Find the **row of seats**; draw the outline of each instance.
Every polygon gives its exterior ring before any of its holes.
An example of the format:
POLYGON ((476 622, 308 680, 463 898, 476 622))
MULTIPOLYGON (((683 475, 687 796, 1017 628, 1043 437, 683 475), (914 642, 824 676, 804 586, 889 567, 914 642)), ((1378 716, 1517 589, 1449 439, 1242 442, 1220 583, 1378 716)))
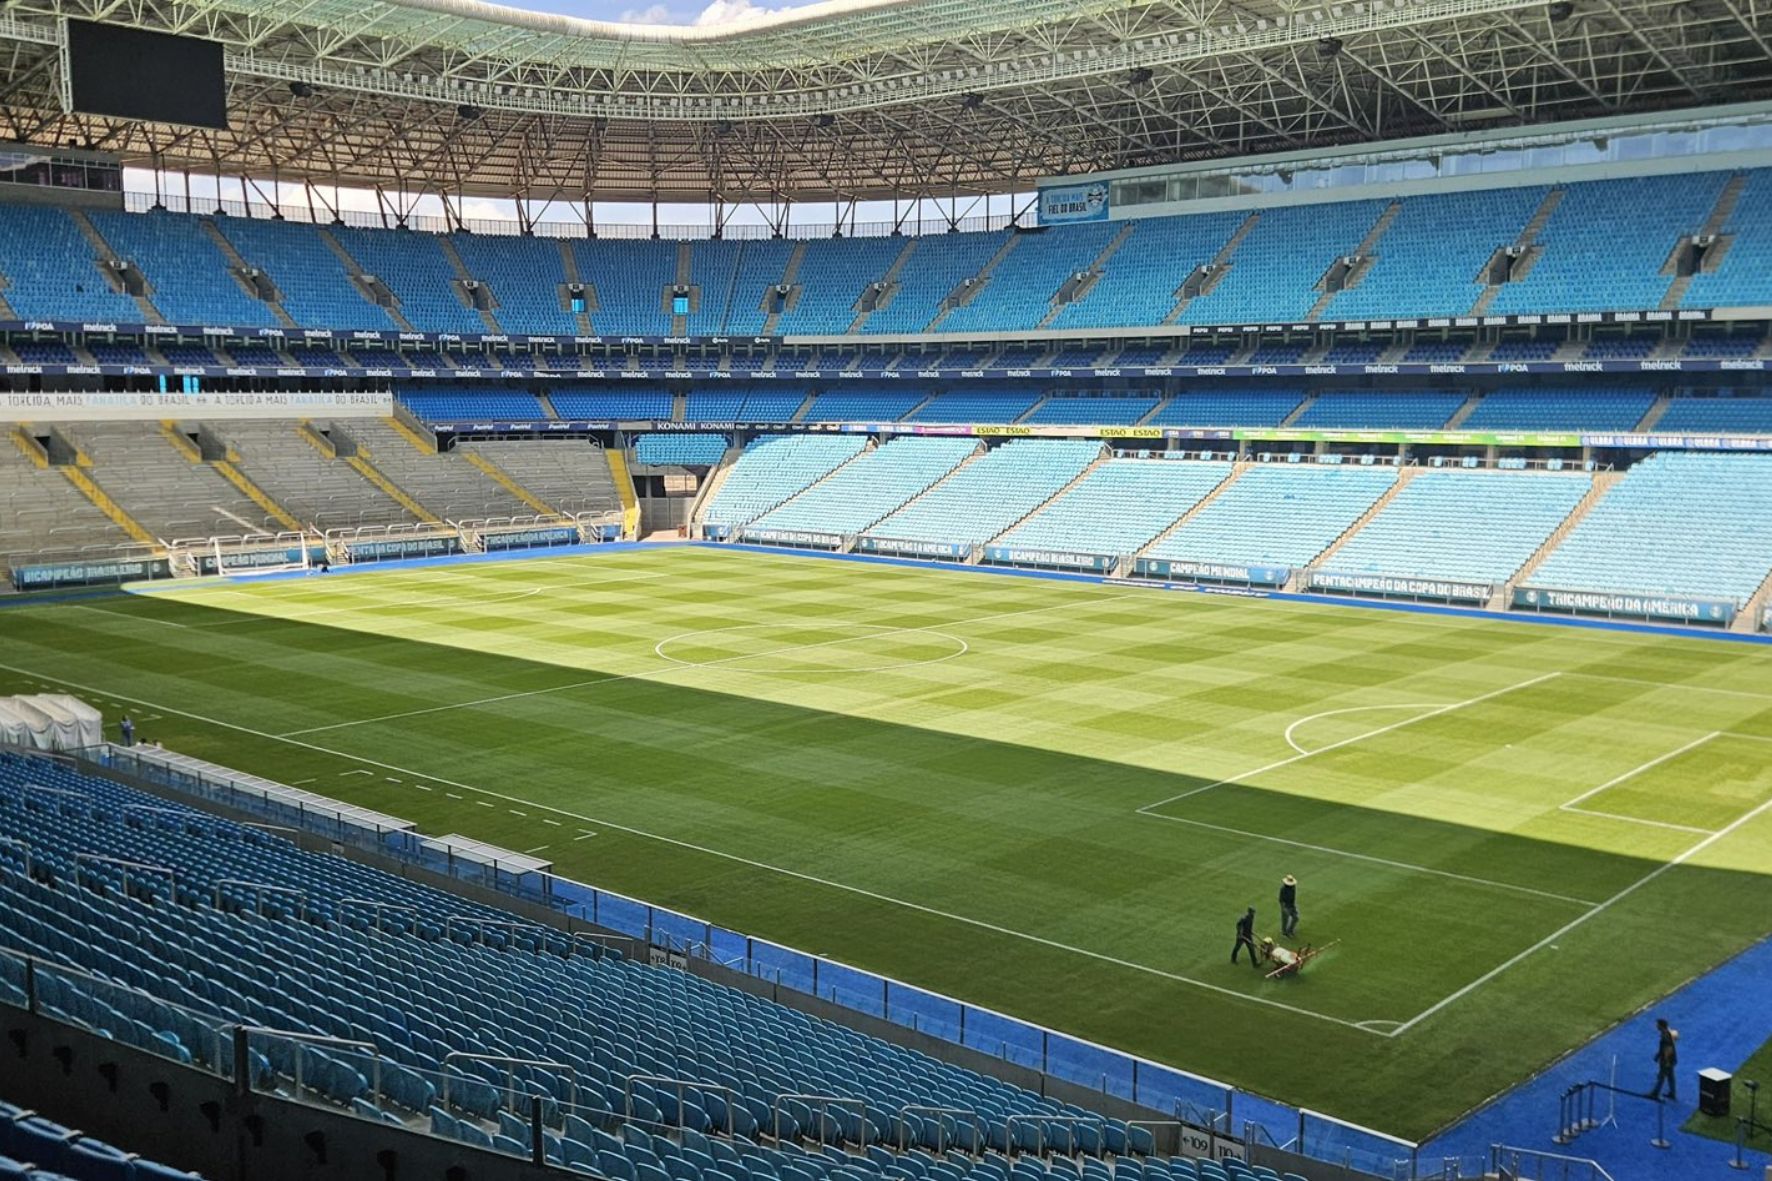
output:
MULTIPOLYGON (((198 1181, 197 1175, 178 1170, 124 1150, 39 1115, 29 1109, 0 1100, 0 1181, 198 1181)), ((29 1088, 12 1079, 7 1085, 8 1093, 20 1093, 29 1088)))
POLYGON ((859 533, 903 505, 979 451, 979 443, 970 437, 942 438, 901 437, 851 460, 823 481, 754 521, 755 529, 803 530, 842 534, 859 533))
MULTIPOLYGON (((1722 258, 1678 293, 1679 307, 1750 306, 1768 304, 1767 265, 1772 245, 1762 214, 1772 207, 1772 172, 1756 170, 1608 179, 1567 184, 1534 236, 1532 264, 1519 279, 1490 290, 1486 265, 1497 251, 1520 242, 1552 190, 1537 186, 1417 195, 1392 201, 1367 198, 1070 226, 895 238, 671 242, 452 235, 166 213, 94 215, 110 249, 143 272, 164 313, 190 322, 275 323, 274 312, 234 280, 206 225, 223 234, 247 264, 268 274, 288 314, 302 327, 385 327, 393 320, 360 277, 373 277, 392 295, 394 315, 424 331, 478 332, 487 324, 467 300, 461 279, 485 283, 496 323, 508 332, 643 335, 756 333, 770 323, 783 335, 1122 327, 1165 323, 1212 324, 1296 322, 1315 312, 1326 319, 1469 314, 1488 290, 1496 313, 1656 309, 1677 290, 1664 267, 1680 239, 1703 230, 1732 180, 1742 189, 1725 223, 1722 258), (1352 285, 1332 291, 1325 277, 1337 260, 1364 252, 1352 285), (1205 294, 1183 295, 1189 276, 1211 263, 1226 264, 1205 294), (570 308, 566 286, 575 280, 588 288, 584 312, 570 308), (688 312, 675 312, 669 295, 680 284, 689 294, 688 312), (791 294, 777 311, 773 292, 785 285, 791 294), (1082 293, 1065 303, 1057 297, 1069 285, 1082 293)), ((0 237, 15 240, 0 256, 7 298, 24 315, 70 319, 140 319, 131 300, 114 292, 94 264, 96 248, 63 209, 0 207, 0 237)))

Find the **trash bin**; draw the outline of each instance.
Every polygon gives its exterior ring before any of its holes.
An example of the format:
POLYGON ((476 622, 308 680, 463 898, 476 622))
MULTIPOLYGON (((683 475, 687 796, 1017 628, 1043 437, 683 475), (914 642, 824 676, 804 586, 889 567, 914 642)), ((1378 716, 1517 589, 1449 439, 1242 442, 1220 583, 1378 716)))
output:
POLYGON ((1699 1071, 1699 1111, 1707 1116, 1726 1117, 1730 1114, 1732 1085, 1732 1074, 1715 1067, 1699 1071))

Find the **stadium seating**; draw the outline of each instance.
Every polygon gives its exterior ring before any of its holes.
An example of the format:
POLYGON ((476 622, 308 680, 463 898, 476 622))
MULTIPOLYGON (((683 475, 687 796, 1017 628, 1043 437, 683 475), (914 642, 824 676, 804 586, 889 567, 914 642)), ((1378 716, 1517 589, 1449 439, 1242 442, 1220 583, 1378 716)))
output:
POLYGON ((749 443, 704 509, 704 521, 709 525, 735 527, 748 523, 778 505, 860 453, 870 441, 863 435, 805 435, 762 436, 749 443))
POLYGON ((132 262, 148 280, 153 305, 173 324, 222 324, 272 328, 279 323, 268 304, 248 294, 231 272, 229 262, 199 218, 162 211, 139 214, 95 210, 88 215, 94 226, 119 256, 132 262))
POLYGON ((673 434, 643 434, 635 439, 635 459, 640 464, 656 466, 712 466, 719 463, 729 445, 727 437, 719 434, 689 433, 673 434))
MULTIPOLYGON (((584 331, 576 316, 566 308, 563 286, 567 281, 560 242, 546 238, 456 233, 449 238, 470 276, 486 283, 497 306, 492 310, 500 326, 508 333, 576 335, 584 331)), ((473 331, 485 331, 477 319, 473 331)))
POLYGON ((567 388, 554 391, 549 398, 559 417, 566 419, 613 420, 630 419, 670 420, 672 413, 672 396, 664 391, 650 388, 619 387, 609 390, 593 388, 567 388))
POLYGON ((1728 245, 1716 270, 1695 274, 1681 301, 1682 307, 1720 307, 1764 304, 1766 300, 1764 285, 1772 263, 1772 170, 1755 170, 1746 174, 1746 181, 1734 208, 1722 227, 1722 233, 1729 236, 1728 245))
POLYGON ((1375 199, 1324 204, 1280 207, 1262 210, 1255 226, 1233 253, 1226 275, 1210 293, 1190 301, 1178 322, 1189 324, 1224 324, 1302 321, 1321 295, 1316 286, 1337 258, 1352 254, 1389 204, 1375 199))
POLYGON ((987 393, 943 393, 930 399, 906 417, 907 421, 931 423, 962 423, 995 424, 1015 422, 1040 400, 1040 395, 1033 392, 1002 391, 987 393))
POLYGON ((1258 427, 1279 425, 1296 409, 1306 396, 1300 389, 1189 389, 1169 399, 1149 420, 1149 425, 1178 426, 1258 427))
POLYGON ((1230 463, 1114 458, 1099 465, 1067 492, 1002 536, 996 544, 1015 548, 1117 556, 1128 555, 1144 546, 1209 494, 1232 470, 1230 463))
POLYGON ((1731 432, 1772 434, 1772 398, 1757 390, 1743 392, 1702 395, 1693 394, 1674 397, 1655 425, 1656 432, 1731 432))
POLYGON ((1398 475, 1393 467, 1278 463, 1253 465, 1244 471, 1189 521, 1150 549, 1150 557, 1255 566, 1304 567, 1359 519, 1394 483, 1398 475))
POLYGON ((1101 456, 1101 444, 1093 440, 1028 439, 1006 443, 964 467, 952 477, 868 530, 868 536, 899 541, 965 544, 983 542, 1010 527, 1072 481, 1101 456))
POLYGON ((185 458, 162 434, 158 423, 81 423, 61 429, 92 461, 90 477, 146 530, 161 541, 192 540, 262 531, 276 533, 282 526, 211 467, 185 458))
POLYGON ((777 326, 780 333, 827 335, 845 333, 860 314, 855 308, 868 284, 883 278, 908 242, 904 237, 845 239, 819 239, 807 241, 795 281, 800 290, 793 307, 783 312, 777 326))
MULTIPOLYGON (((326 456, 306 439, 300 424, 294 422, 238 419, 215 424, 216 431, 240 456, 239 468, 260 488, 304 525, 326 529, 411 523, 416 519, 342 460, 326 456)), ((316 424, 326 430, 329 424, 316 424)))
POLYGON ((979 443, 973 438, 936 438, 901 437, 859 456, 827 478, 752 522, 759 529, 803 530, 842 534, 858 533, 899 508, 979 450, 979 443))
POLYGON ((63 557, 89 546, 98 549, 128 543, 128 537, 68 481, 60 470, 35 465, 9 441, 0 441, 0 567, 10 568, 54 554, 63 557))
POLYGON ((885 422, 896 421, 919 405, 926 396, 912 387, 891 387, 883 389, 865 389, 858 387, 844 387, 841 391, 819 394, 803 417, 803 421, 860 422, 885 422))
MULTIPOLYGON (((721 294, 722 304, 720 316, 706 332, 722 332, 734 335, 754 335, 762 332, 768 320, 764 302, 774 288, 781 283, 796 244, 782 239, 752 239, 739 243, 736 264, 729 289, 721 294)), ((703 287, 704 301, 707 295, 708 283, 697 263, 696 279, 703 287)), ((695 324, 709 322, 705 316, 691 322, 691 334, 701 331, 695 324)))
MULTIPOLYGON (((0 1181, 200 1181, 197 1175, 171 1168, 56 1123, 31 1110, 0 1100, 0 1181)), ((20 1086, 17 1093, 22 1095, 27 1088, 20 1086)))
POLYGON ((698 390, 688 393, 685 402, 685 420, 692 422, 786 422, 792 420, 806 399, 805 394, 799 391, 781 392, 765 389, 740 389, 698 390))
POLYGON ((601 334, 661 336, 671 334, 672 318, 668 311, 667 292, 677 280, 678 248, 675 242, 583 239, 571 241, 581 281, 594 285, 598 306, 591 316, 594 329, 601 334))
POLYGON ((396 325, 383 309, 366 299, 353 281, 352 270, 326 245, 323 229, 294 222, 229 217, 215 219, 216 226, 248 264, 262 270, 278 290, 281 306, 302 327, 339 329, 362 328, 381 330, 393 329, 396 325))
POLYGON ((1059 424, 1126 425, 1141 422, 1160 401, 1155 397, 1123 397, 1113 396, 1073 397, 1060 395, 1048 398, 1021 420, 1028 423, 1059 424))
POLYGON ((564 513, 611 513, 620 510, 620 499, 603 448, 581 439, 546 438, 537 440, 466 440, 456 443, 455 451, 479 456, 516 481, 518 485, 555 510, 564 513))
POLYGON ((1419 472, 1400 489, 1395 497, 1341 547, 1327 564, 1339 572, 1447 579, 1475 583, 1502 583, 1512 576, 1575 508, 1592 484, 1588 475, 1528 474, 1491 471, 1427 471, 1419 472))
POLYGON ((1165 323, 1179 301, 1179 289, 1194 270, 1214 259, 1248 215, 1241 213, 1210 213, 1189 216, 1152 219, 1136 223, 1132 235, 1108 260, 1098 281, 1077 301, 1065 306, 1053 323, 1053 328, 1122 327, 1165 323))
POLYGON ((60 209, 31 205, 0 205, 0 275, 5 281, 0 293, 22 318, 134 323, 144 318, 134 300, 113 288, 96 259, 93 246, 82 236, 71 216, 60 209))
POLYGON ((1433 429, 1442 427, 1467 400, 1465 391, 1331 391, 1320 394, 1295 420, 1295 425, 1304 428, 1378 429, 1433 429))
MULTIPOLYGON (((981 233, 955 233, 917 239, 909 264, 898 274, 897 289, 885 307, 874 310, 862 325, 863 334, 923 332, 942 312, 941 305, 964 281, 978 275, 1009 239, 1001 232, 981 233)), ((990 299, 989 283, 979 298, 990 299)))
POLYGON ((420 418, 437 421, 476 419, 484 421, 531 421, 548 418, 546 411, 536 396, 528 392, 497 389, 473 389, 451 386, 438 388, 410 388, 399 390, 399 399, 420 418))
POLYGON ((454 522, 482 521, 493 518, 533 516, 537 510, 459 455, 422 450, 388 419, 358 418, 345 425, 363 455, 374 467, 439 520, 454 522))
POLYGON ((1020 233, 1015 244, 989 278, 985 296, 953 311, 940 325, 945 332, 998 328, 1035 328, 1053 309, 1053 297, 1068 278, 1085 270, 1120 231, 1119 224, 1105 222, 1052 230, 1020 233))
POLYGON ((1534 586, 1558 589, 1694 597, 1744 603, 1772 570, 1772 456, 1662 452, 1635 464, 1587 513, 1527 581, 1534 586))
POLYGON ((1630 431, 1643 419, 1655 401, 1655 391, 1646 389, 1585 387, 1570 389, 1538 387, 1503 389, 1484 394, 1472 414, 1460 425, 1470 430, 1532 430, 1551 429, 1609 431, 1630 431))
POLYGON ((341 226, 332 228, 333 236, 365 271, 383 282, 397 297, 399 313, 420 332, 479 333, 489 329, 475 310, 466 305, 455 284, 459 276, 446 256, 438 236, 402 230, 372 230, 341 226))

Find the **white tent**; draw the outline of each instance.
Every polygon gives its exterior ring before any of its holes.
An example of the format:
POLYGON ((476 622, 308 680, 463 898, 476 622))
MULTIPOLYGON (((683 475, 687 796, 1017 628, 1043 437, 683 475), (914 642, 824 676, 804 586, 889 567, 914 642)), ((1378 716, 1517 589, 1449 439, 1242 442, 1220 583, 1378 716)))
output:
POLYGON ((15 704, 13 699, 0 697, 0 743, 37 749, 38 745, 34 739, 33 722, 15 704))
POLYGON ((100 711, 72 696, 59 694, 0 697, 0 741, 40 750, 74 750, 103 742, 103 719, 100 711))

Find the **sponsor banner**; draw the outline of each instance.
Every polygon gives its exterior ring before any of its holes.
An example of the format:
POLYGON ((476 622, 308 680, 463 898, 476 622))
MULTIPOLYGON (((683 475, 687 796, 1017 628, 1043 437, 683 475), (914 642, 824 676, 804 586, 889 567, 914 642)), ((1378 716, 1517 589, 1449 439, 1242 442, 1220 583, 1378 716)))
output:
POLYGON ((780 336, 691 336, 545 335, 493 333, 439 333, 364 329, 342 330, 216 325, 149 325, 140 323, 43 320, 0 320, 0 333, 55 333, 169 337, 173 336, 304 342, 346 341, 362 343, 436 343, 473 345, 523 343, 567 347, 591 345, 717 345, 737 343, 770 346, 781 344, 780 336))
POLYGON ((730 526, 722 524, 703 524, 703 536, 708 539, 715 540, 726 540, 732 535, 730 526))
POLYGON ((0 393, 0 421, 105 420, 158 420, 197 414, 212 418, 383 417, 393 414, 393 399, 390 393, 350 393, 307 391, 173 393, 167 392, 82 392, 0 393))
POLYGON ((992 563, 1057 567, 1103 571, 1111 569, 1117 560, 1115 556, 1003 546, 986 546, 985 559, 992 563))
POLYGON ((956 543, 906 540, 886 538, 863 537, 858 540, 857 548, 863 551, 924 557, 963 558, 970 552, 971 546, 965 543, 956 543))
POLYGON ((1164 428, 1158 427, 1100 427, 1095 433, 1100 437, 1110 439, 1120 438, 1127 439, 1162 439, 1165 435, 1164 428))
POLYGON ((1202 580, 1273 587, 1283 586, 1291 576, 1291 568, 1248 566, 1195 561, 1141 558, 1136 560, 1134 572, 1145 577, 1182 580, 1202 580))
POLYGON ((1110 212, 1110 189, 1105 181, 1096 180, 1046 187, 1039 190, 1039 220, 1042 225, 1056 225, 1107 220, 1110 212))
POLYGON ((461 552, 460 538, 454 534, 445 536, 415 537, 348 543, 344 548, 352 561, 371 561, 455 554, 461 552))
POLYGON ((1758 451, 1772 450, 1772 437, 1701 435, 1613 434, 1609 435, 1583 435, 1582 440, 1584 446, 1599 448, 1644 449, 1753 450, 1758 451))
MULTIPOLYGON (((275 548, 244 551, 230 550, 223 555, 228 569, 252 569, 298 563, 302 561, 302 549, 299 545, 275 548)), ((219 568, 215 554, 211 552, 199 554, 198 567, 202 574, 215 574, 219 568)), ((308 548, 308 561, 316 566, 326 558, 326 549, 322 546, 308 548)))
POLYGON ((837 549, 843 544, 841 535, 832 533, 800 530, 745 528, 742 532, 741 539, 748 542, 812 548, 837 549))
POLYGON ((1234 431, 1236 438, 1253 441, 1314 441, 1342 443, 1481 445, 1485 446, 1577 448, 1582 445, 1583 437, 1575 433, 1545 432, 1411 431, 1314 430, 1289 428, 1249 428, 1234 431))
POLYGON ((1490 585, 1425 578, 1417 578, 1370 574, 1358 574, 1320 570, 1309 573, 1308 580, 1310 589, 1349 593, 1476 603, 1486 603, 1493 589, 1490 585))
POLYGON ((580 539, 578 529, 568 526, 556 526, 524 529, 480 532, 480 540, 484 550, 488 552, 532 548, 537 548, 578 544, 580 539))
POLYGON ((1737 609, 1734 603, 1727 601, 1516 586, 1513 593, 1513 606, 1522 609, 1667 620, 1724 626, 1733 621, 1737 609))
POLYGON ((148 559, 99 561, 14 567, 11 572, 11 581, 20 590, 116 583, 143 579, 166 578, 170 576, 170 562, 163 558, 148 559))

